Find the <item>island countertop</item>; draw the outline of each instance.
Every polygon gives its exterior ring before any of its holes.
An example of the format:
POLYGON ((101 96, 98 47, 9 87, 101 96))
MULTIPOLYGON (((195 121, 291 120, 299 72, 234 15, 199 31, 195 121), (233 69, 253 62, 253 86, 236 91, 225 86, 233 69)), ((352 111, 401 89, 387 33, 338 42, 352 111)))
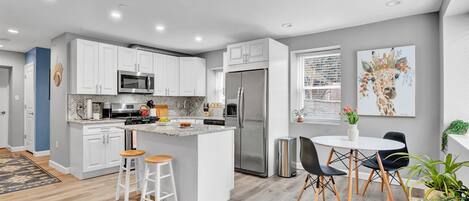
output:
POLYGON ((178 123, 171 123, 165 126, 161 125, 153 124, 141 124, 133 125, 117 126, 120 128, 127 130, 132 130, 150 133, 160 134, 170 136, 191 136, 212 133, 219 132, 229 130, 233 130, 237 128, 233 127, 221 126, 216 125, 212 125, 194 124, 190 127, 184 128, 180 128, 178 123))

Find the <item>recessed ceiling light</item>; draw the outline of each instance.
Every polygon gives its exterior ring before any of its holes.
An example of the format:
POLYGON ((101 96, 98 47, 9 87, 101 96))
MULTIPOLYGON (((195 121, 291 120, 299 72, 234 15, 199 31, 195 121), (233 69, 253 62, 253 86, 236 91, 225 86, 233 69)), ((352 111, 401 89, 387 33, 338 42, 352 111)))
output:
POLYGON ((0 45, 0 48, 4 47, 1 43, 0 45))
POLYGON ((18 30, 10 28, 9 30, 8 28, 8 32, 12 34, 17 34, 20 32, 18 30))
POLYGON ((402 3, 400 0, 391 0, 390 2, 389 0, 386 4, 386 6, 391 7, 396 6, 402 3))
POLYGON ((283 28, 291 28, 293 26, 292 23, 285 23, 281 25, 283 28))
POLYGON ((204 39, 200 36, 196 36, 194 39, 196 40, 194 41, 200 42, 204 39))
POLYGON ((114 11, 111 11, 110 16, 114 19, 118 20, 121 19, 122 15, 120 11, 116 10, 112 10, 114 11))
POLYGON ((161 25, 158 25, 154 28, 158 31, 161 32, 165 30, 165 26, 161 25))

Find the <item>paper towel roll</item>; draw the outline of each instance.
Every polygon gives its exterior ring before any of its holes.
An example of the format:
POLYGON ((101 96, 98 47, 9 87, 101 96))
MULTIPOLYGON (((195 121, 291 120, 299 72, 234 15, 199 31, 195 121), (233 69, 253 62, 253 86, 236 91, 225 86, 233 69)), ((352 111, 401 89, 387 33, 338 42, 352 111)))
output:
POLYGON ((89 98, 86 102, 86 112, 87 110, 86 114, 86 118, 88 119, 92 119, 92 100, 90 99, 89 98))

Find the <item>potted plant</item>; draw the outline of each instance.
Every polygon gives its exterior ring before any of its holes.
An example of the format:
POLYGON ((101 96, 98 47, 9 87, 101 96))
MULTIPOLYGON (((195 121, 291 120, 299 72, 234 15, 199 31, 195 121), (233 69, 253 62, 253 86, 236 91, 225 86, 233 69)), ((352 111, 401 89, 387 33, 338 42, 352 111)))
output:
POLYGON ((442 134, 441 150, 444 151, 446 151, 448 139, 448 135, 451 134, 462 135, 466 134, 469 128, 469 122, 465 122, 461 120, 456 120, 452 122, 451 123, 447 128, 446 128, 442 134))
POLYGON ((353 109, 349 106, 345 106, 340 114, 342 116, 345 118, 346 122, 348 122, 349 126, 347 132, 349 140, 353 141, 357 140, 359 135, 359 131, 357 125, 358 125, 359 117, 355 108, 355 110, 353 109))
POLYGON ((402 155, 402 157, 412 159, 416 161, 417 164, 406 167, 409 171, 408 177, 408 181, 416 176, 418 177, 418 181, 411 186, 410 191, 417 184, 422 184, 426 186, 424 199, 429 200, 446 200, 461 201, 469 199, 469 192, 467 187, 463 185, 462 181, 458 180, 456 174, 457 171, 464 167, 469 167, 469 161, 457 162, 457 157, 453 158, 452 154, 447 154, 444 160, 436 160, 424 155, 416 155, 405 153, 399 153, 389 156, 398 155, 402 155))
POLYGON ((293 112, 295 116, 297 122, 299 123, 303 123, 304 121, 304 114, 305 116, 304 108, 300 108, 302 109, 297 109, 293 110, 293 112))

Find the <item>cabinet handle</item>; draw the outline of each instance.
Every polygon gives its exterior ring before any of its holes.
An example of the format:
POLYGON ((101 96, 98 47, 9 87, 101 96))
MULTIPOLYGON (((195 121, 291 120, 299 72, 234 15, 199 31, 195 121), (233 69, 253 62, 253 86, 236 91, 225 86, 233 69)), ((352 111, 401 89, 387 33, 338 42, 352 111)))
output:
POLYGON ((105 144, 105 135, 103 135, 102 138, 102 143, 105 144))
POLYGON ((107 136, 107 144, 109 144, 110 138, 109 133, 107 136))
POLYGON ((97 83, 96 88, 96 93, 99 93, 99 85, 97 83))

